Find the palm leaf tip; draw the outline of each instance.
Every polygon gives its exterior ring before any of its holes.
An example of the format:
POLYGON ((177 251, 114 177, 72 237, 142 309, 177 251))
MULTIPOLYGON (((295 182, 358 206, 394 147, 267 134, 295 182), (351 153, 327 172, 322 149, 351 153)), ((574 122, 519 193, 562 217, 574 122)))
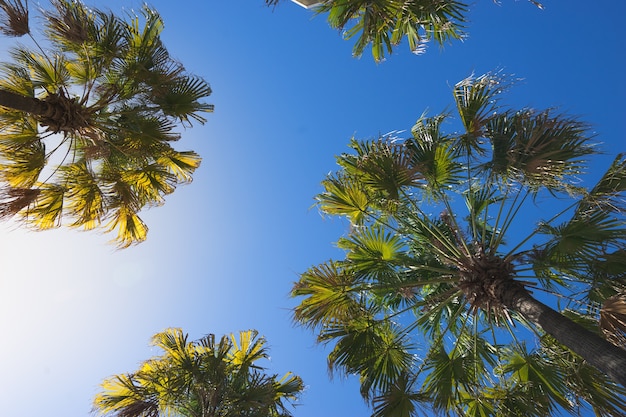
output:
POLYGON ((21 0, 0 0, 0 7, 3 11, 0 15, 0 32, 6 34, 4 35, 18 37, 30 33, 29 24, 29 15, 26 0, 26 5, 23 4, 21 0))

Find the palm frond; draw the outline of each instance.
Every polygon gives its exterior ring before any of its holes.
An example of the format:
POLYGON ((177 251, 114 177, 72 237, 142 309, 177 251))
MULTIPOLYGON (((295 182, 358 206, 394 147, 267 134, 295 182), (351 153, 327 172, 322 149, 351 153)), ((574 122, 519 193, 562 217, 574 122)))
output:
POLYGON ((137 212, 127 205, 121 205, 113 211, 112 217, 105 227, 107 231, 117 230, 117 236, 115 240, 119 248, 125 248, 131 245, 139 243, 143 241, 147 238, 148 227, 141 219, 138 215, 137 212))
POLYGON ((506 358, 504 363, 500 368, 500 372, 510 375, 511 381, 535 392, 533 396, 546 396, 550 401, 550 409, 553 411, 557 404, 566 410, 571 410, 573 405, 567 397, 567 391, 566 379, 564 373, 565 369, 550 361, 539 352, 527 352, 524 348, 524 344, 518 347, 510 348, 505 351, 506 358))
POLYGON ((46 30, 50 38, 58 42, 63 45, 81 44, 85 42, 89 39, 89 34, 94 32, 93 26, 94 15, 81 1, 55 0, 51 0, 54 9, 44 10, 43 14, 45 18, 46 30))
POLYGON ((432 39, 441 45, 452 39, 461 39, 463 35, 463 25, 465 21, 466 5, 456 0, 449 0, 434 2, 429 0, 421 1, 380 1, 365 3, 359 0, 325 1, 316 8, 317 14, 328 13, 327 19, 331 27, 344 31, 344 37, 348 39, 356 38, 352 54, 360 57, 367 47, 371 44, 372 55, 376 61, 382 61, 386 54, 391 54, 394 46, 400 43, 403 38, 407 38, 410 49, 416 53, 420 53, 427 41, 432 39))
POLYGON ((626 348, 626 293, 618 294, 605 300, 600 311, 600 328, 607 339, 619 347, 626 348))
POLYGON ((361 306, 358 300, 358 292, 356 287, 359 282, 354 274, 347 273, 340 264, 333 262, 328 262, 311 268, 301 276, 299 281, 294 285, 291 292, 292 296, 306 296, 305 300, 294 310, 294 319, 304 326, 314 328, 338 322, 349 320, 359 314, 361 310, 361 306))
POLYGON ((0 156, 9 162, 0 164, 0 178, 12 187, 19 188, 28 188, 34 185, 38 181, 39 177, 47 162, 44 142, 41 141, 29 131, 24 131, 17 135, 11 135, 9 140, 13 143, 8 144, 7 148, 0 148, 0 156))
POLYGON ((27 216, 29 223, 42 230, 48 229, 60 226, 63 212, 63 208, 66 188, 56 184, 39 184, 39 194, 32 204, 28 207, 27 216))
POLYGON ((416 415, 418 407, 423 406, 431 399, 424 393, 416 391, 415 383, 415 379, 405 374, 398 377, 393 385, 384 392, 376 396, 372 400, 373 412, 372 417, 404 417, 416 415))
POLYGON ((352 223, 358 225, 364 222, 369 211, 369 207, 370 199, 364 187, 358 182, 346 176, 329 176, 322 184, 325 191, 316 197, 317 203, 322 212, 331 215, 344 215, 349 218, 352 223))
POLYGON ((583 123, 564 116, 552 115, 550 111, 536 113, 530 110, 499 114, 490 119, 486 127, 486 137, 490 140, 493 147, 493 159, 486 165, 491 173, 504 179, 514 178, 534 190, 545 188, 550 190, 572 192, 573 188, 569 183, 585 170, 584 158, 596 152, 588 143, 587 126, 583 123))
POLYGON ((581 201, 577 210, 584 213, 588 211, 593 211, 597 210, 621 213, 626 212, 626 197, 624 193, 626 192, 626 154, 618 154, 603 176, 598 182, 581 201))
POLYGON ((330 372, 339 371, 346 374, 356 374, 360 376, 362 397, 368 399, 377 392, 385 392, 392 386, 399 376, 409 371, 413 364, 413 355, 409 352, 413 346, 411 341, 399 331, 397 327, 388 321, 373 321, 366 318, 358 318, 350 322, 348 326, 340 325, 328 328, 321 333, 320 339, 324 341, 335 340, 335 346, 328 356, 328 364, 330 372))
POLYGON ((88 167, 85 161, 81 161, 74 164, 62 167, 63 176, 66 181, 66 186, 68 190, 66 194, 66 202, 67 213, 75 219, 73 225, 77 227, 82 227, 88 230, 95 228, 105 216, 105 196, 93 172, 88 167))
MULTIPOLYGON (((240 331, 237 338, 233 333, 230 337, 232 348, 229 354, 229 359, 233 365, 243 369, 247 369, 252 366, 257 361, 261 359, 268 359, 268 354, 265 345, 266 341, 263 337, 259 337, 258 331, 253 330, 246 331, 240 331)), ((256 369, 263 369, 256 366, 254 366, 256 369)))
POLYGON ((42 89, 48 92, 56 92, 61 88, 67 86, 69 82, 69 74, 66 67, 66 62, 63 55, 56 55, 52 57, 45 56, 25 49, 16 49, 11 52, 13 59, 17 63, 23 68, 28 68, 30 73, 30 80, 32 81, 34 89, 42 89))
POLYGON ((0 189, 0 219, 8 219, 14 216, 27 207, 33 204, 41 191, 38 189, 30 189, 5 187, 7 188, 0 189))
POLYGON ((30 33, 29 20, 28 1, 26 0, 24 3, 20 0, 0 0, 0 9, 2 9, 2 13, 0 15, 0 32, 8 36, 19 37, 30 33))
POLYGON ((436 117, 428 118, 424 116, 420 117, 412 129, 413 138, 407 141, 407 147, 411 154, 411 162, 426 180, 426 184, 423 188, 424 195, 436 198, 446 191, 446 189, 460 180, 461 166, 457 158, 452 140, 441 132, 441 125, 446 119, 447 115, 440 115, 436 117))
POLYGON ((166 90, 152 96, 155 103, 160 106, 164 114, 178 119, 182 122, 189 122, 189 117, 200 123, 206 122, 206 119, 200 115, 203 112, 212 112, 215 106, 208 104, 199 102, 199 100, 210 95, 212 91, 208 83, 200 77, 181 76, 166 90))
POLYGON ((498 108, 497 100, 499 95, 507 88, 506 81, 502 75, 495 73, 488 73, 478 77, 472 76, 466 78, 455 85, 453 92, 457 109, 466 132, 470 137, 462 136, 462 141, 468 148, 468 152, 475 150, 481 151, 481 145, 477 138, 482 136, 484 132, 484 128, 488 120, 498 108))

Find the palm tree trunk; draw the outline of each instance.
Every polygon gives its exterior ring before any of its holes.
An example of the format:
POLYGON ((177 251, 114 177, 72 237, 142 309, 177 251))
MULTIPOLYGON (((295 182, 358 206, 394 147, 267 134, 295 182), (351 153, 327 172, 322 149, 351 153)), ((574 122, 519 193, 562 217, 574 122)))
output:
POLYGON ((502 300, 507 307, 519 313, 529 321, 539 326, 547 333, 552 336, 559 342, 580 356, 593 366, 608 376, 614 381, 626 387, 626 351, 612 344, 597 334, 590 331, 532 297, 526 289, 522 287, 509 292, 504 296, 502 300))
POLYGON ((48 117, 52 107, 47 103, 34 97, 29 97, 14 93, 10 91, 0 89, 0 106, 26 112, 33 115, 48 117))

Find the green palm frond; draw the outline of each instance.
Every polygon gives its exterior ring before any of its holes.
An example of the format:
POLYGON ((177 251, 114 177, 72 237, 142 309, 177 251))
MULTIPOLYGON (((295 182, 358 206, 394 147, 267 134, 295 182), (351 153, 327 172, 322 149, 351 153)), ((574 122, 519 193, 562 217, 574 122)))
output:
POLYGON ((303 326, 314 328, 330 324, 335 322, 348 320, 352 317, 357 316, 361 309, 361 305, 358 296, 358 291, 360 280, 353 274, 348 274, 340 264, 333 262, 329 262, 311 268, 301 276, 299 281, 294 286, 291 292, 292 296, 304 296, 308 297, 294 310, 294 319, 303 326))
POLYGON ((407 140, 407 147, 411 154, 412 163, 425 179, 426 184, 422 191, 428 196, 435 197, 440 193, 445 192, 448 187, 458 183, 461 166, 457 160, 452 139, 441 132, 441 125, 446 119, 447 115, 440 115, 435 117, 429 118, 422 116, 412 128, 413 138, 407 140))
POLYGON ((584 123, 558 115, 554 116, 550 111, 536 112, 526 110, 513 113, 502 113, 491 118, 486 127, 486 136, 491 142, 493 149, 493 159, 486 165, 492 175, 523 182, 534 190, 544 187, 551 190, 572 192, 574 188, 569 183, 571 179, 584 172, 584 158, 594 153, 593 147, 588 144, 587 127, 584 123))
POLYGON ((372 190, 381 193, 383 198, 397 200, 400 196, 402 190, 418 184, 422 178, 418 168, 413 165, 412 156, 403 143, 396 142, 389 138, 381 139, 371 142, 360 142, 353 139, 349 146, 355 150, 358 156, 354 156, 345 154, 338 158, 338 163, 349 173, 372 190))
POLYGON ((581 212, 601 210, 602 211, 610 211, 618 213, 622 213, 626 212, 626 154, 622 153, 617 155, 613 162, 603 176, 598 182, 581 201, 577 210, 581 212))
POLYGON ((394 269, 394 264, 400 260, 402 251, 404 244, 400 237, 392 233, 387 232, 382 226, 373 226, 359 229, 347 238, 340 239, 337 246, 348 251, 346 258, 353 262, 353 267, 352 272, 358 273, 362 273, 366 276, 376 277, 389 272, 393 273, 394 269))
MULTIPOLYGON (((0 79, 0 88, 28 97, 34 97, 35 93, 35 88, 29 68, 19 65, 4 63, 0 64, 0 69, 2 76, 0 79)), ((7 109, 3 109, 2 113, 5 114, 10 111, 7 109)), ((13 112, 11 113, 18 113, 20 117, 24 117, 23 113, 13 112)))
POLYGON ((51 57, 23 49, 16 49, 10 52, 13 59, 21 68, 27 68, 30 73, 30 79, 35 89, 42 89, 48 92, 56 92, 61 88, 67 86, 69 82, 69 74, 66 67, 66 62, 63 55, 56 55, 51 57))
POLYGON ((175 81, 172 86, 165 91, 160 92, 153 97, 154 102, 161 107, 162 111, 167 115, 178 119, 182 122, 189 122, 189 118, 192 118, 198 122, 203 123, 207 120, 199 114, 205 112, 212 112, 214 108, 211 104, 201 103, 198 100, 211 94, 211 89, 208 83, 199 77, 180 76, 175 81))
POLYGON ((391 387, 383 393, 373 398, 372 402, 373 408, 373 412, 372 417, 406 417, 415 415, 419 405, 420 407, 431 400, 425 393, 415 391, 415 379, 414 379, 405 374, 399 376, 391 387))
POLYGON ((406 36, 411 51, 418 53, 422 52, 425 44, 428 40, 433 40, 442 45, 453 39, 461 39, 463 35, 463 26, 467 9, 466 4, 455 0, 448 0, 435 2, 431 0, 413 1, 386 1, 364 2, 360 0, 346 0, 338 1, 332 0, 324 2, 317 7, 317 14, 328 13, 327 19, 331 27, 344 31, 347 39, 356 38, 353 54, 360 57, 366 48, 371 44, 372 54, 376 61, 384 60, 385 54, 391 54, 393 47, 402 41, 406 36))
POLYGON ((362 224, 366 219, 369 209, 370 199, 367 192, 360 183, 345 176, 339 176, 335 177, 329 176, 322 184, 325 191, 316 197, 317 203, 323 213, 331 215, 346 215, 354 225, 362 224))
POLYGON ((556 226, 544 224, 540 225, 540 231, 551 236, 542 249, 536 252, 532 258, 535 271, 538 275, 544 277, 549 276, 550 268, 562 274, 571 275, 578 275, 579 280, 586 281, 594 277, 585 277, 585 274, 579 275, 576 271, 602 257, 608 249, 622 248, 624 244, 624 222, 609 216, 601 212, 596 212, 584 215, 577 215, 566 223, 556 226))
POLYGON ((453 92, 458 114, 469 137, 464 135, 461 139, 464 144, 468 147, 468 151, 476 150, 481 151, 480 141, 476 140, 484 135, 484 127, 489 119, 498 108, 497 101, 498 96, 508 87, 502 75, 489 73, 478 77, 471 76, 461 81, 455 85, 453 92))
POLYGON ((566 394, 568 392, 564 373, 565 369, 546 358, 538 352, 527 352, 522 344, 519 348, 510 348, 505 351, 505 364, 498 369, 504 374, 509 374, 512 382, 526 387, 534 393, 533 397, 547 396, 553 401, 565 410, 572 410, 573 404, 568 399, 566 394))
POLYGON ((384 392, 388 390, 399 376, 405 374, 413 365, 413 356, 410 352, 412 345, 409 339, 399 331, 397 327, 388 321, 375 321, 359 319, 350 322, 348 326, 337 326, 326 329, 320 336, 320 340, 324 341, 335 340, 335 345, 328 357, 329 370, 343 373, 360 375, 361 387, 361 392, 364 398, 369 398, 372 392, 384 392))
POLYGON ((565 373, 562 377, 568 392, 573 393, 578 397, 575 403, 576 408, 582 409, 590 408, 598 415, 617 416, 626 413, 626 389, 610 380, 607 376, 595 369, 580 357, 556 341, 551 337, 546 335, 541 338, 541 354, 551 363, 560 365, 565 373))

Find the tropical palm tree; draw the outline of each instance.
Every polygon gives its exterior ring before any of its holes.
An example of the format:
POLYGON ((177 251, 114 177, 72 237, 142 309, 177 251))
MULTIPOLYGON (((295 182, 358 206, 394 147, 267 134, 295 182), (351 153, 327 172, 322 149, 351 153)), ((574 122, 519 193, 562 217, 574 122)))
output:
POLYGON ((257 361, 268 358, 265 340, 255 331, 241 331, 238 336, 232 334, 222 337, 217 343, 213 334, 191 342, 181 329, 171 328, 153 336, 152 344, 162 350, 164 354, 145 361, 135 373, 117 375, 106 379, 102 385, 102 390, 94 399, 94 410, 97 414, 124 417, 157 417, 162 416, 183 417, 223 417, 230 416, 253 417, 291 417, 288 406, 297 399, 304 387, 300 378, 289 373, 278 379, 277 375, 267 375, 257 361))
POLYGON ((442 127, 452 119, 448 113, 420 117, 408 138, 383 137, 367 141, 351 140, 352 152, 338 156, 339 171, 328 176, 316 201, 323 214, 348 218, 351 229, 338 242, 346 257, 310 267, 293 287, 292 296, 303 298, 293 312, 296 322, 317 332, 319 342, 334 345, 328 359, 330 370, 360 375, 362 395, 372 403, 375 416, 413 416, 422 405, 440 413, 470 416, 550 416, 557 410, 576 412, 590 406, 598 415, 619 416, 626 414, 626 367, 624 297, 626 293, 626 156, 620 153, 595 185, 586 189, 580 179, 588 157, 597 151, 589 142, 587 125, 553 111, 509 110, 499 106, 499 95, 507 86, 506 78, 496 73, 464 79, 453 88, 459 119, 459 133, 445 133, 442 127))
POLYGON ((166 195, 174 191, 177 184, 191 182, 193 172, 200 165, 200 157, 193 151, 176 151, 171 145, 181 137, 174 129, 180 124, 191 126, 191 121, 205 123, 202 113, 213 111, 213 107, 201 101, 212 93, 209 85, 201 78, 187 73, 182 65, 171 58, 160 38, 164 22, 156 11, 144 6, 143 17, 131 16, 125 20, 111 13, 88 7, 77 1, 51 0, 52 8, 42 10, 43 39, 36 39, 29 27, 28 3, 17 0, 0 2, 0 31, 11 36, 27 36, 31 38, 33 48, 20 45, 10 51, 11 62, 1 64, 0 95, 0 217, 8 218, 16 215, 39 230, 60 226, 64 218, 70 225, 87 229, 103 226, 108 231, 117 230, 116 240, 121 248, 146 239, 147 227, 137 214, 142 208, 162 204, 166 195))
MULTIPOLYGON (((467 22, 468 5, 465 1, 451 0, 334 0, 307 1, 292 0, 298 3, 311 6, 317 14, 328 13, 328 22, 332 28, 342 31, 346 39, 357 39, 353 48, 353 55, 359 57, 370 44, 373 57, 377 61, 383 60, 386 54, 391 54, 394 47, 406 38, 411 51, 417 54, 424 53, 427 42, 432 41, 441 46, 454 40, 464 39, 464 29, 467 22)), ((275 6, 283 0, 265 0, 266 5, 275 6)), ((529 0, 538 7, 543 8, 542 4, 534 0, 529 0)))

